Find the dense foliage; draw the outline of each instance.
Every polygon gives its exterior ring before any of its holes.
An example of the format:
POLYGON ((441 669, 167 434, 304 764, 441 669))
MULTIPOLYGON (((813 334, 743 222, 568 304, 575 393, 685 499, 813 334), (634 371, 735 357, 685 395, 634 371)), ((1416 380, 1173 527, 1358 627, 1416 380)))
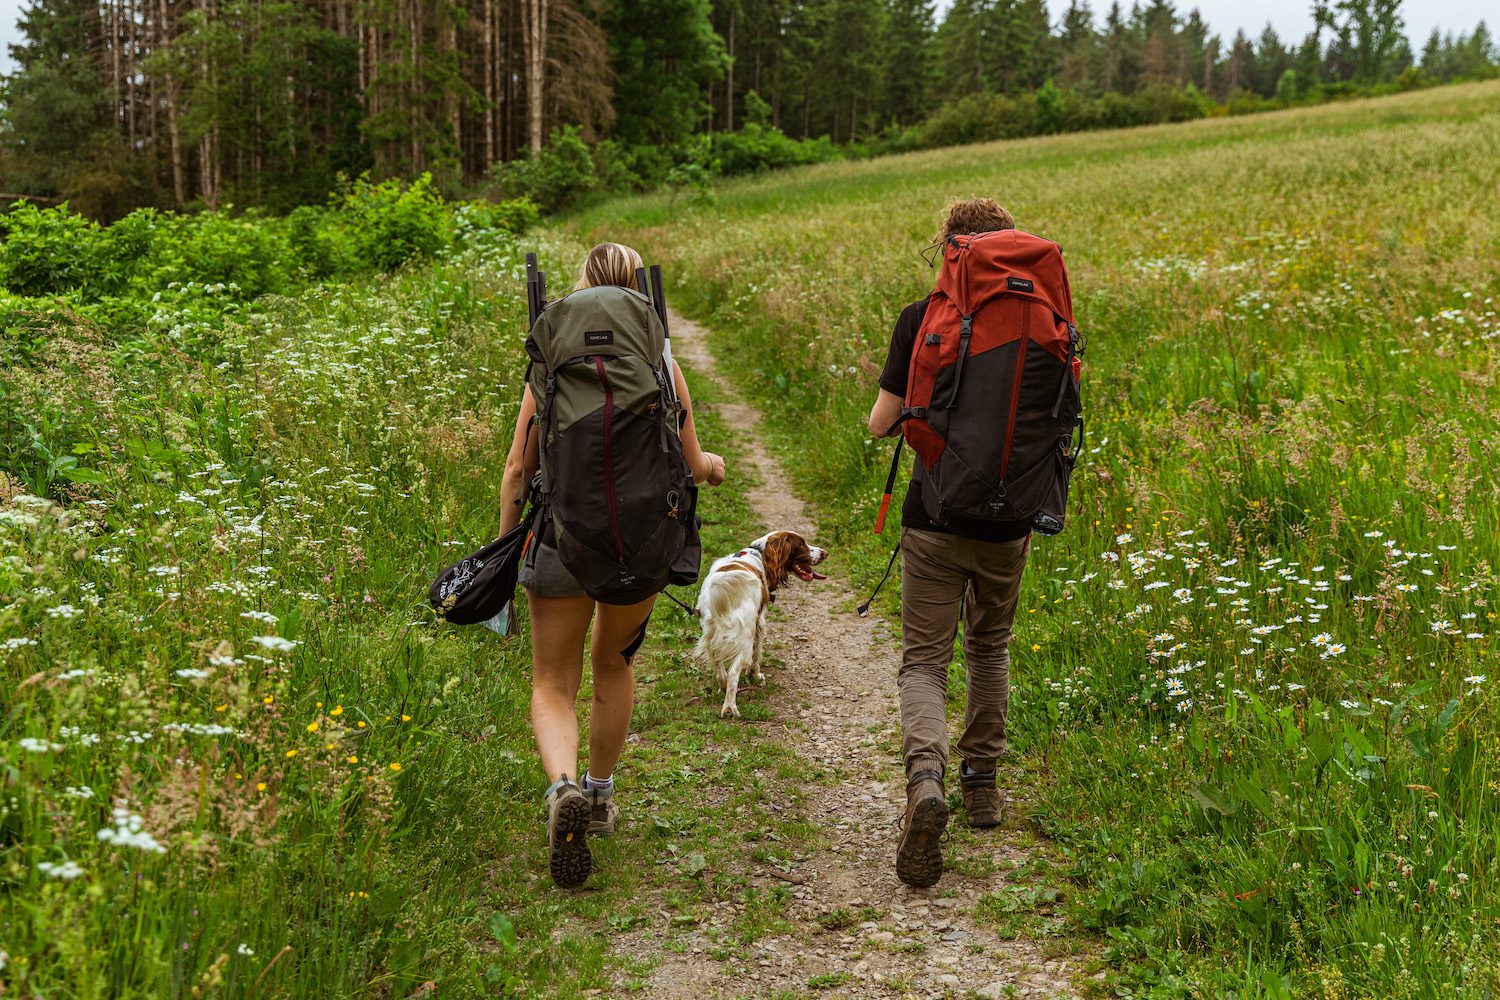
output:
POLYGON ((1216 37, 1195 9, 1182 16, 1167 0, 1097 11, 1077 0, 1052 24, 1044 0, 956 0, 938 22, 931 0, 458 0, 189 0, 150 5, 127 0, 33 0, 22 20, 23 44, 12 47, 18 67, 0 89, 0 191, 65 199, 93 218, 116 218, 136 207, 255 205, 279 211, 320 201, 341 174, 411 178, 428 171, 447 194, 485 184, 491 176, 553 208, 590 191, 699 185, 707 176, 943 143, 1162 121, 1493 75, 1500 60, 1487 27, 1432 37, 1414 54, 1395 0, 1347 0, 1315 6, 1316 28, 1305 39, 1284 41, 1269 26, 1257 39, 1216 37), (574 139, 592 148, 587 168, 576 155, 574 139), (542 149, 555 134, 572 138, 546 155, 542 149))
MULTIPOLYGON (((874 585, 894 539, 870 534, 892 443, 870 440, 864 427, 895 315, 934 281, 920 255, 953 195, 995 195, 1023 228, 1061 241, 1086 347, 1083 366, 1088 435, 1062 536, 1034 540, 1012 646, 1012 787, 1033 825, 1072 861, 1062 896, 1075 926, 1098 934, 1117 996, 1290 996, 1491 997, 1500 985, 1500 804, 1500 677, 1496 676, 1500 485, 1492 472, 1500 439, 1500 279, 1493 266, 1500 211, 1487 195, 1500 183, 1500 84, 1489 83, 1189 126, 967 147, 723 184, 712 208, 670 204, 660 196, 613 204, 577 220, 583 232, 650 241, 678 280, 677 297, 715 327, 718 355, 757 398, 802 489, 821 509, 820 531, 863 587, 874 585)), ((995 913, 1031 910, 1002 884, 990 899, 995 913)), ((965 670, 957 663, 950 687, 961 697, 965 670)))
MULTIPOLYGON (((322 206, 304 206, 283 217, 213 213, 183 214, 141 208, 105 227, 63 207, 42 209, 21 201, 0 214, 0 293, 22 298, 55 297, 68 308, 132 329, 158 321, 171 310, 202 309, 213 315, 235 314, 256 298, 269 293, 291 293, 318 281, 393 270, 416 258, 428 257, 471 239, 520 233, 536 221, 537 211, 528 201, 447 204, 432 188, 431 178, 424 176, 412 183, 356 181, 345 185, 322 206)), ((0 321, 9 322, 38 304, 0 298, 0 321)))

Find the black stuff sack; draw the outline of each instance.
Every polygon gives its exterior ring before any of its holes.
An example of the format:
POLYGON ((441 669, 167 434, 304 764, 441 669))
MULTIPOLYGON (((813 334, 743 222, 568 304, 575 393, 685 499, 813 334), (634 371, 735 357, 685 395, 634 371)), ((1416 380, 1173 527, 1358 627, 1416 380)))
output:
POLYGON ((509 632, 513 600, 521 563, 531 537, 537 514, 537 506, 532 504, 518 525, 492 542, 442 571, 430 587, 429 600, 438 617, 452 624, 463 625, 482 623, 504 636, 509 632))

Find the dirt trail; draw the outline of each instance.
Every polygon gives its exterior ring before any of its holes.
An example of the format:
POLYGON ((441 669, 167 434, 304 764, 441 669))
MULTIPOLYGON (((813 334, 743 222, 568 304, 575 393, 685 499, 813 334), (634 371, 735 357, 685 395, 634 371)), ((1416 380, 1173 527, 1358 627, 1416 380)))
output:
MULTIPOLYGON (((645 996, 690 998, 806 993, 816 986, 821 996, 1072 996, 1078 958, 1049 956, 1038 942, 1020 936, 1005 941, 973 912, 981 897, 1007 885, 1007 874, 1028 859, 1027 834, 1007 829, 989 832, 961 849, 983 862, 950 870, 936 888, 916 891, 898 882, 893 871, 897 821, 904 804, 904 785, 899 767, 895 681, 899 658, 888 624, 876 618, 861 619, 845 609, 852 594, 838 578, 835 558, 832 579, 814 586, 794 585, 778 598, 768 640, 774 723, 767 724, 767 738, 787 741, 803 757, 842 780, 813 790, 815 820, 828 832, 827 843, 786 873, 746 860, 746 875, 759 884, 791 889, 793 932, 760 939, 748 949, 749 960, 714 961, 705 955, 709 939, 678 941, 670 951, 650 932, 621 943, 636 957, 654 957, 656 965, 645 996)), ((812 532, 812 520, 756 433, 760 416, 717 375, 702 327, 674 316, 672 345, 693 380, 712 380, 728 400, 715 407, 723 418, 750 439, 748 473, 759 482, 748 496, 758 524, 746 526, 746 538, 772 527, 812 532)))

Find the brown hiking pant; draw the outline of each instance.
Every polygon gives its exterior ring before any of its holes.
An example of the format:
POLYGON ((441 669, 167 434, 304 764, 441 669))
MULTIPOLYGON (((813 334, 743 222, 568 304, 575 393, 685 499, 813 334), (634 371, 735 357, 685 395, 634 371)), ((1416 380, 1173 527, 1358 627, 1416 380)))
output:
POLYGON ((1023 571, 1029 551, 1029 537, 1001 543, 978 541, 905 527, 902 533, 902 591, 903 661, 897 678, 903 731, 903 754, 908 775, 922 769, 944 770, 949 743, 946 713, 946 692, 960 609, 963 613, 967 690, 964 731, 957 744, 958 755, 974 769, 987 770, 1005 752, 1009 689, 1009 645, 1023 571))

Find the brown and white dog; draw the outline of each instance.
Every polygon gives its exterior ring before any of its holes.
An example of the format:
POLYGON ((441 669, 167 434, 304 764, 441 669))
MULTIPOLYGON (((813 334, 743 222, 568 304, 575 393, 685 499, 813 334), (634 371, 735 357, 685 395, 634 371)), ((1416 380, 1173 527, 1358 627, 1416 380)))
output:
POLYGON ((703 629, 694 657, 711 664, 726 693, 720 716, 740 716, 735 699, 742 672, 760 684, 765 681, 760 666, 767 608, 777 588, 792 574, 805 581, 827 578, 812 569, 827 557, 827 551, 809 545, 799 533, 782 530, 769 533, 738 552, 715 561, 706 576, 697 601, 703 629))

